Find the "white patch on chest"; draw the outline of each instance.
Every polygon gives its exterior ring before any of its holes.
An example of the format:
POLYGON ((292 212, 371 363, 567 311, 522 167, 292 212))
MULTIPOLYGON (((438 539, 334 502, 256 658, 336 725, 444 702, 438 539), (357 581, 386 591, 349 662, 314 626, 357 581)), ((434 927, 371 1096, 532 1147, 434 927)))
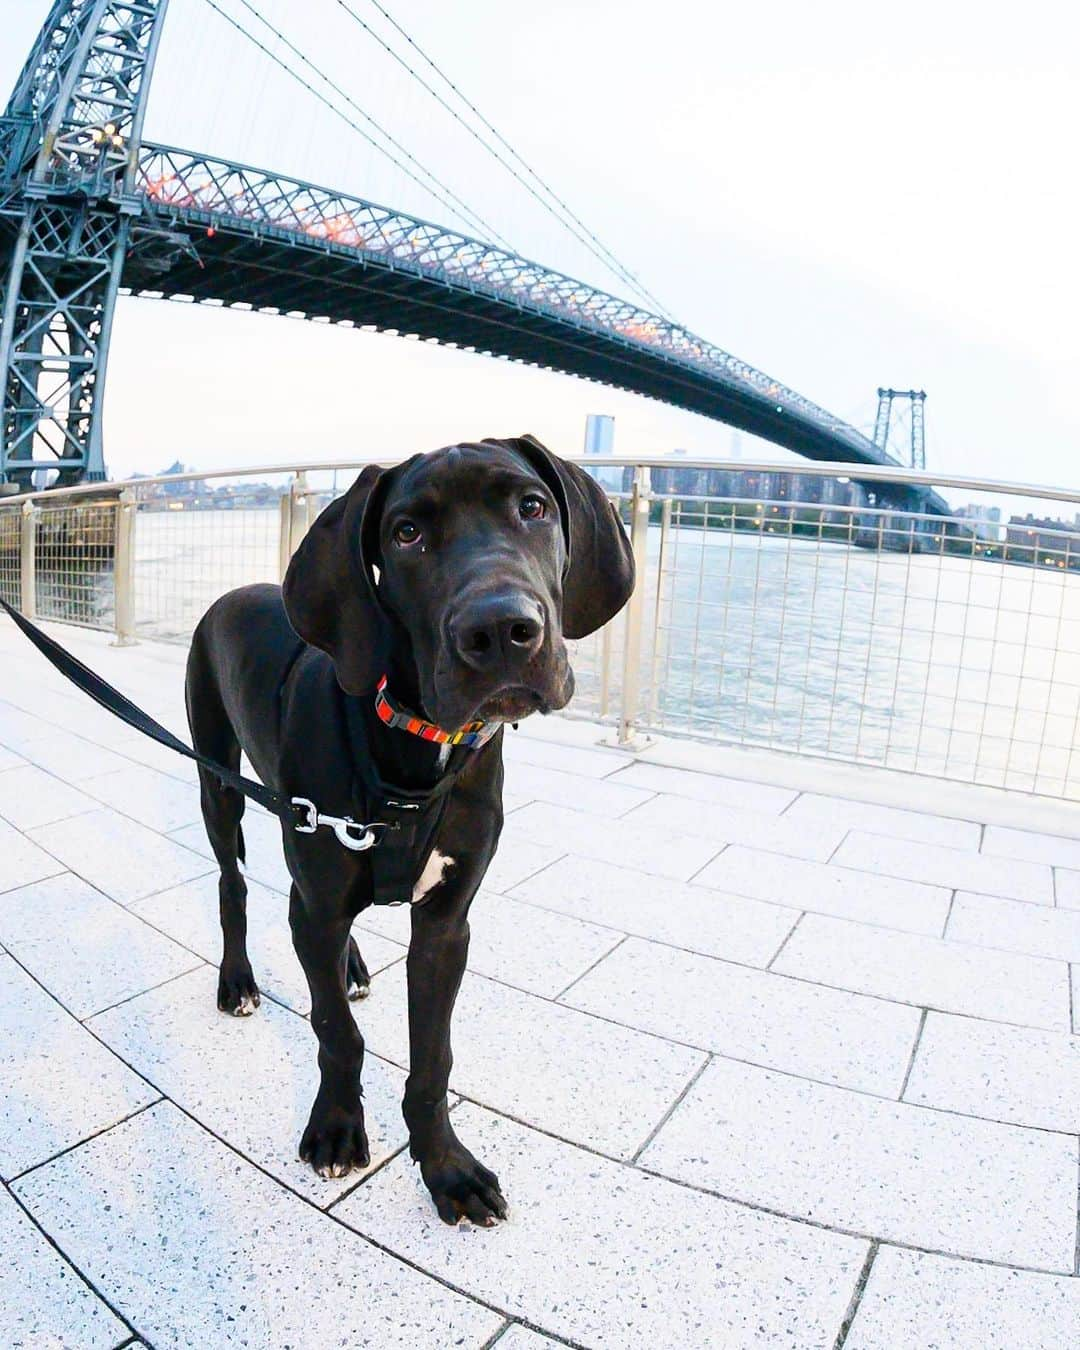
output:
POLYGON ((415 884, 412 895, 411 904, 417 904, 424 900, 430 891, 445 880, 448 873, 456 864, 454 859, 439 852, 437 848, 433 848, 421 875, 415 884))

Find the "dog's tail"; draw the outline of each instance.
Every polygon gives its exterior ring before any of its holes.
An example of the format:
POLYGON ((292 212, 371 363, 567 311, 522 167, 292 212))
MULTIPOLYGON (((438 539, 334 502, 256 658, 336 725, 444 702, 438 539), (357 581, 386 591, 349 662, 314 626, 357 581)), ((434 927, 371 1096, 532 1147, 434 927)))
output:
POLYGON ((237 829, 237 855, 240 862, 246 864, 246 848, 242 825, 238 824, 237 829))

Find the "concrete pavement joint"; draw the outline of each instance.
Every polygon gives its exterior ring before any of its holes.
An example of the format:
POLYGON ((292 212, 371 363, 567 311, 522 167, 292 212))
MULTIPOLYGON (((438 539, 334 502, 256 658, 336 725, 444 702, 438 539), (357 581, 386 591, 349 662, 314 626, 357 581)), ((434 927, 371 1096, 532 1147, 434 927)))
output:
POLYGON ((907 1067, 897 1100, 903 1102, 925 1026, 929 1012, 924 1007, 922 1011, 914 1039, 907 1067))
POLYGON ((110 1300, 101 1289, 94 1284, 37 1220, 31 1211, 11 1188, 10 1184, 3 1183, 6 1192, 24 1215, 64 1263, 86 1287, 113 1315, 116 1319, 133 1334, 122 1344, 129 1344, 138 1339, 138 1335, 131 1323, 110 1300))
POLYGON ((587 976, 616 951, 627 941, 629 935, 623 935, 608 949, 598 957, 585 969, 576 976, 558 993, 551 997, 551 1001, 557 1003, 576 985, 587 976))
POLYGON ((858 1311, 879 1247, 878 1241, 872 1241, 855 1285, 850 1303, 832 1350, 842 1350, 858 1311))

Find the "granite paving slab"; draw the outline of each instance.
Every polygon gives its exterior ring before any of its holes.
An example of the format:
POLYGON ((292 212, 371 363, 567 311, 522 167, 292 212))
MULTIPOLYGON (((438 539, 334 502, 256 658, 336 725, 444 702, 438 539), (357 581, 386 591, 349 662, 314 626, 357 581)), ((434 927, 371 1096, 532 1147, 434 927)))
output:
POLYGON ((890 876, 952 888, 968 890, 1052 906, 1054 897, 1051 869, 1047 864, 978 854, 966 849, 926 844, 914 849, 905 841, 861 832, 852 832, 837 851, 834 861, 839 866, 856 869, 880 876, 890 876))
POLYGON ((19 751, 24 758, 69 783, 78 784, 88 778, 129 767, 130 761, 106 747, 67 731, 56 731, 50 727, 50 736, 34 740, 19 751))
POLYGON ((155 1100, 159 1094, 128 1068, 50 997, 11 957, 0 952, 0 1176, 9 1179, 106 1128, 155 1100))
POLYGON ((545 1330, 598 1350, 653 1350, 657 1347, 722 1345, 727 1350, 759 1350, 764 1347, 831 1350, 867 1250, 866 1242, 795 1223, 707 1196, 588 1153, 467 1103, 454 1111, 455 1128, 500 1179, 510 1203, 510 1220, 496 1230, 449 1242, 415 1171, 401 1155, 335 1210, 346 1222, 441 1278, 476 1295, 498 1289, 501 1307, 545 1330))
POLYGON ((805 979, 933 1009, 1054 1030, 1069 1030, 1068 965, 1060 962, 953 941, 872 927, 809 914, 801 922, 774 963, 773 969, 805 979))
POLYGON ((1061 1350, 1076 1344, 1080 1317, 1080 1280, 951 1259, 919 1252, 883 1247, 877 1254, 844 1350, 979 1350, 1061 1350))
POLYGON ((1054 871, 1056 904, 1060 907, 1073 910, 1080 910, 1080 871, 1056 867, 1054 871))
POLYGON ((550 768, 588 778, 603 779, 634 762, 632 755, 613 749, 580 747, 539 738, 524 732, 519 733, 505 733, 504 738, 504 757, 509 762, 519 762, 543 768, 550 768))
MULTIPOLYGON (((578 978, 622 939, 620 933, 483 890, 473 900, 470 912, 469 970, 498 980, 519 989, 553 998, 578 978)), ((356 926, 408 946, 411 930, 411 917, 407 907, 372 906, 359 915, 356 926)), ((366 945, 356 932, 363 952, 366 945)))
POLYGON ((782 816, 778 817, 739 807, 712 805, 705 811, 672 794, 658 794, 626 814, 624 820, 650 835, 661 848, 672 832, 684 832, 722 844, 736 843, 798 858, 826 861, 837 848, 845 834, 844 827, 819 821, 812 829, 782 816))
POLYGON ((1080 870, 1080 840, 1063 836, 990 825, 986 829, 981 849, 984 854, 1080 870))
POLYGON ((812 793, 803 793, 784 813, 784 819, 812 831, 819 828, 842 828, 845 832, 858 831, 897 837, 915 842, 936 844, 978 851, 983 828, 976 822, 953 819, 929 813, 812 793))
MULTIPOLYGON (((363 1174, 357 1171, 344 1178, 324 1179, 298 1158, 298 1146, 318 1088, 317 1041, 307 1021, 268 1000, 250 1017, 238 1018, 221 1013, 216 1006, 217 972, 204 968, 89 1020, 87 1026, 126 1062, 216 1135, 280 1181, 323 1207, 340 1198, 363 1174)), ((406 1074, 369 1053, 363 1068, 364 1107, 373 1169, 408 1141, 400 1105, 406 1074)))
POLYGON ((716 853, 720 845, 686 833, 668 833, 661 848, 648 832, 639 829, 626 818, 606 821, 601 825, 582 812, 541 802, 533 802, 517 811, 506 821, 501 849, 521 839, 559 848, 560 852, 634 867, 647 874, 687 880, 702 868, 716 853))
MULTIPOLYGON (((632 1158, 707 1058, 701 1052, 601 1020, 473 974, 465 974, 452 1021, 454 1062, 450 1083, 453 1090, 566 1138, 617 1157, 632 1158)), ((356 1018, 367 1045, 375 1053, 403 1067, 409 1064, 405 967, 400 962, 374 978, 371 997, 356 1008, 356 1018)))
POLYGON ((731 845, 693 879, 697 884, 813 912, 906 931, 940 935, 946 919, 951 894, 946 888, 884 876, 874 876, 845 867, 787 857, 739 845, 731 845))
POLYGON ((505 768, 505 785, 509 792, 526 802, 532 800, 544 801, 604 817, 618 817, 652 797, 650 792, 604 778, 591 777, 514 758, 507 762, 505 768))
POLYGON ((77 873, 113 899, 124 905, 210 871, 208 860, 141 824, 108 808, 104 808, 30 831, 27 835, 77 873))
POLYGON ((26 763, 21 767, 14 767, 0 772, 0 817, 22 830, 64 819, 81 812, 96 809, 99 803, 85 793, 37 766, 26 763))
MULTIPOLYGON (((242 823, 246 851, 245 876, 286 896, 290 893, 291 879, 284 858, 280 823, 276 816, 246 808, 242 823)), ((203 822, 200 818, 197 822, 170 832, 169 839, 210 861, 216 874, 217 868, 203 822)))
POLYGON ((0 895, 0 942, 71 1012, 81 1020, 202 964, 200 957, 176 943, 73 874, 66 873, 0 895))
POLYGON ((957 892, 945 932, 947 939, 1057 960, 1080 961, 1080 911, 1049 907, 966 892, 957 892))
POLYGON ((917 1009, 742 967, 636 939, 629 939, 568 991, 561 1001, 580 1009, 658 1035, 776 1069, 887 1096, 899 1095, 921 1018, 917 1009))
POLYGON ((0 1261, 0 1332, 7 1350, 109 1350, 129 1340, 129 1330, 103 1303, 39 1231, 11 1196, 0 1188, 0 1249, 6 1254, 0 1261))
POLYGON ((1057 1033, 930 1012, 927 1017, 904 1094, 906 1101, 1026 1126, 1075 1133, 1080 1129, 1080 1038, 1068 1033, 1057 1033))
POLYGON ((57 874, 65 870, 62 862, 5 821, 0 820, 0 894, 57 874))
POLYGON ((747 780, 665 766, 644 760, 630 764, 613 777, 612 781, 651 791, 668 793, 715 806, 749 809, 776 816, 792 803, 797 795, 796 791, 747 780))
POLYGON ((504 1319, 388 1255, 284 1189, 167 1102, 163 1102, 28 1175, 14 1189, 39 1223, 146 1340, 156 1347, 283 1350, 287 1347, 357 1345, 414 1350, 421 1346, 453 1345, 481 1350, 504 1319))
POLYGON ((165 833, 202 820, 198 788, 143 765, 133 765, 127 768, 82 781, 83 790, 101 802, 161 833, 165 833))
POLYGON ((642 1154, 642 1166, 733 1198, 834 1227, 960 1255, 1071 1274, 1076 1252, 1078 1160, 1076 1136, 1000 1124, 885 1100, 724 1060, 713 1060, 642 1154))
POLYGON ((797 909, 728 894, 693 884, 655 876, 646 878, 633 869, 591 859, 564 857, 513 888, 511 895, 538 906, 584 919, 624 932, 749 965, 766 966, 772 959, 800 916, 797 909))

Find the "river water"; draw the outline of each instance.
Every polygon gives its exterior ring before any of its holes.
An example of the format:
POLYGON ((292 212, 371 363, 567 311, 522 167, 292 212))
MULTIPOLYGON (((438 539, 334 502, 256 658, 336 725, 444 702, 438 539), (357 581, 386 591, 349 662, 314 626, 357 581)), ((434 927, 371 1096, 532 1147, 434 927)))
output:
MULTIPOLYGON (((874 552, 841 544, 737 532, 673 528, 659 579, 660 531, 651 528, 645 596, 642 721, 660 731, 793 750, 1080 798, 1080 762, 1074 754, 1080 703, 1080 574, 958 557, 874 552)), ((146 636, 184 641, 211 600, 235 585, 278 578, 278 514, 265 510, 139 511, 136 541, 136 603, 139 631, 146 636)), ((600 642, 594 638, 577 645, 578 712, 587 715, 599 709, 600 642)), ((610 715, 618 715, 623 624, 616 621, 612 646, 610 715)), ((100 614, 106 617, 110 586, 100 586, 100 614)))

